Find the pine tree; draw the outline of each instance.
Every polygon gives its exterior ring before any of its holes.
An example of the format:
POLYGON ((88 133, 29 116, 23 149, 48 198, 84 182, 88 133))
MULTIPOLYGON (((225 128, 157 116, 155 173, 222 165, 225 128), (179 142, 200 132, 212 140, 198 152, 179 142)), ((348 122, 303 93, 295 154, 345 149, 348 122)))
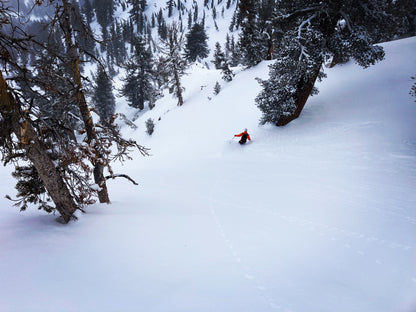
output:
POLYGON ((155 125, 153 119, 149 118, 150 119, 147 119, 145 124, 146 126, 146 132, 150 135, 152 135, 153 134, 155 125))
POLYGON ((226 59, 222 64, 221 66, 222 78, 224 80, 228 82, 232 81, 235 75, 230 68, 230 61, 226 59))
POLYGON ((191 29, 192 25, 192 13, 193 12, 189 11, 188 16, 188 29, 191 29))
POLYGON ((274 58, 274 48, 276 39, 274 30, 272 26, 272 21, 275 11, 276 4, 276 0, 261 0, 259 7, 259 18, 258 16, 259 23, 259 27, 262 34, 262 53, 266 51, 265 59, 270 60, 274 58))
POLYGON ((221 91, 221 86, 218 81, 217 81, 214 87, 214 95, 218 95, 221 91))
POLYGON ((183 33, 179 33, 179 28, 177 24, 174 23, 168 27, 167 39, 162 41, 163 45, 160 49, 163 55, 163 61, 159 62, 165 67, 164 72, 169 73, 168 82, 167 82, 170 92, 173 93, 178 100, 178 106, 183 106, 183 96, 184 88, 181 82, 181 78, 185 73, 187 66, 186 60, 182 56, 182 51, 184 43, 183 33))
POLYGON ((236 66, 239 64, 242 57, 238 46, 235 42, 234 35, 232 35, 231 40, 230 46, 231 58, 231 64, 232 66, 236 66))
POLYGON ((160 37, 162 40, 166 40, 167 39, 168 31, 168 30, 165 20, 162 20, 162 22, 160 26, 158 28, 158 33, 160 37))
POLYGON ((126 77, 123 79, 124 83, 122 90, 122 95, 127 97, 129 105, 140 110, 144 109, 145 102, 148 102, 150 107, 154 104, 156 91, 152 82, 153 76, 153 64, 152 55, 149 49, 146 49, 144 41, 141 37, 137 37, 134 43, 134 52, 130 59, 125 63, 124 67, 126 70, 126 77))
POLYGON ((199 9, 198 8, 198 4, 196 3, 194 8, 194 12, 193 19, 195 23, 197 22, 198 18, 198 13, 199 9))
POLYGON ((258 0, 241 0, 239 3, 239 14, 238 19, 240 20, 241 30, 238 43, 240 51, 242 52, 242 62, 244 66, 251 67, 257 65, 261 60, 266 58, 267 51, 266 47, 267 47, 266 41, 263 34, 258 21, 258 0))
MULTIPOLYGON (((416 81, 412 86, 410 91, 410 95, 413 95, 411 96, 416 97, 416 81)), ((414 79, 412 80, 416 80, 416 76, 410 78, 414 79)), ((415 101, 416 103, 416 98, 415 101)))
MULTIPOLYGON (((108 195, 102 169, 107 168, 111 177, 115 177, 110 166, 111 159, 123 159, 130 147, 139 147, 135 141, 123 139, 114 124, 99 127, 101 131, 96 131, 96 126, 92 119, 85 95, 87 89, 83 84, 80 64, 83 52, 76 33, 82 31, 76 19, 77 8, 73 6, 74 1, 62 0, 62 5, 56 7, 54 22, 47 25, 47 40, 34 40, 23 32, 20 19, 16 20, 13 28, 0 28, 0 50, 7 53, 1 53, 2 66, 0 70, 0 152, 5 163, 23 161, 25 166, 17 166, 15 175, 18 180, 19 199, 15 202, 23 209, 30 203, 38 204, 39 208, 49 212, 56 209, 66 224, 73 217, 74 212, 86 205, 93 203, 94 195, 98 196, 101 202, 108 202, 108 195), (80 135, 84 134, 84 138, 75 136, 69 116, 79 119, 80 135), (26 60, 20 58, 21 50, 25 51, 32 61, 30 71, 25 66, 26 60), (92 175, 99 189, 94 191, 91 187, 92 175), (108 147, 115 145, 116 155, 108 147), (3 75, 3 71, 7 71, 7 82, 3 75), (79 114, 71 110, 76 106, 79 114), (91 164, 86 163, 87 159, 91 164)), ((0 5, 0 15, 5 26, 12 14, 0 5)), ((146 149, 138 148, 146 153, 146 149)))
POLYGON ((343 55, 353 58, 361 67, 367 67, 382 59, 384 55, 383 48, 373 45, 373 39, 368 29, 372 28, 375 22, 381 23, 385 17, 386 0, 371 0, 361 1, 359 6, 354 0, 340 1, 336 0, 323 2, 316 0, 310 0, 300 3, 287 0, 280 0, 278 4, 278 14, 274 22, 276 29, 282 33, 280 48, 276 53, 277 58, 275 63, 270 67, 269 80, 260 81, 263 89, 256 99, 257 104, 263 113, 261 123, 269 122, 278 125, 284 125, 299 116, 309 96, 317 91, 314 87, 315 81, 324 77, 321 67, 324 61, 333 55, 343 55), (362 7, 368 8, 364 11, 362 7))
POLYGON ((137 24, 139 23, 140 15, 141 14, 145 11, 147 3, 147 1, 145 0, 127 0, 127 3, 129 3, 131 8, 129 12, 130 16, 131 19, 137 24))
POLYGON ((221 48, 221 46, 219 42, 216 42, 215 47, 214 56, 214 60, 211 62, 214 63, 216 69, 220 69, 222 68, 221 66, 222 64, 225 60, 225 55, 221 48))
POLYGON ((196 61, 197 58, 206 58, 209 54, 207 42, 208 38, 204 29, 199 23, 195 23, 188 34, 186 35, 186 39, 185 52, 187 59, 192 62, 196 61))
POLYGON ((115 98, 112 89, 112 83, 110 79, 105 70, 101 67, 99 67, 95 77, 95 85, 94 89, 93 98, 95 104, 95 108, 99 114, 102 124, 108 123, 115 111, 115 98))
POLYGON ((392 20, 390 21, 386 20, 382 25, 375 26, 378 28, 382 27, 382 31, 378 33, 377 42, 383 42, 393 40, 397 38, 401 38, 416 35, 416 7, 414 1, 410 0, 396 0, 390 2, 388 7, 386 13, 392 15, 392 20))
POLYGON ((66 62, 63 62, 53 51, 62 51, 64 48, 61 39, 62 33, 57 26, 54 32, 50 30, 49 39, 46 45, 47 49, 43 53, 39 53, 33 65, 34 67, 33 73, 36 73, 36 79, 47 85, 53 86, 52 90, 47 87, 41 97, 35 93, 29 94, 26 91, 25 95, 33 99, 39 108, 40 115, 43 120, 50 122, 54 120, 59 121, 60 125, 66 129, 79 130, 81 125, 81 115, 77 104, 68 91, 73 88, 69 82, 71 74, 71 69, 66 62))
POLYGON ((111 40, 107 43, 107 52, 108 66, 110 67, 116 64, 121 64, 126 57, 127 53, 122 33, 122 27, 117 23, 112 23, 110 30, 110 36, 111 40))
POLYGON ((166 3, 168 11, 168 17, 171 17, 173 13, 173 8, 175 4, 174 5, 174 0, 168 0, 166 3))
POLYGON ((83 11, 86 17, 88 25, 90 25, 94 16, 94 14, 92 6, 90 0, 85 0, 84 2, 83 11))
POLYGON ((103 38, 106 40, 108 37, 108 33, 107 28, 113 21, 114 8, 114 4, 113 0, 93 0, 93 6, 96 13, 97 20, 99 24, 100 24, 102 28, 103 38))

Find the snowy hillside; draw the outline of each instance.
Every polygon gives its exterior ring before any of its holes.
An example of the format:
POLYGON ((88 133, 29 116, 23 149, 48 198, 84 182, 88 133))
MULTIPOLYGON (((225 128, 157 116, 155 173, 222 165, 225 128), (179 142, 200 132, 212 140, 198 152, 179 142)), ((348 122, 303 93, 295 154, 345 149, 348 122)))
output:
MULTIPOLYGON (((219 95, 212 94, 216 81, 222 82, 219 72, 195 65, 184 78, 185 96, 182 108, 168 93, 155 107, 136 120, 137 130, 125 128, 124 133, 150 148, 153 156, 146 158, 140 156, 115 171, 127 173, 140 182, 139 188, 126 181, 109 181, 112 205, 93 205, 75 222, 64 225, 57 223, 54 216, 32 210, 20 214, 9 200, 1 198, 0 225, 0 311, 88 311, 205 312, 253 311, 334 312, 415 312, 416 308, 416 105, 409 92, 416 66, 416 37, 384 44, 386 60, 365 70, 352 63, 326 70, 329 77, 319 84, 320 94, 309 100, 300 118, 285 127, 258 126, 260 114, 253 101, 260 90, 255 77, 266 78, 268 73, 267 61, 249 70, 239 72, 231 83, 223 83, 219 95), (232 136, 240 132, 247 127, 253 141, 241 147, 232 136), (155 119, 155 131, 151 137, 144 131, 147 118, 155 119)), ((0 193, 14 195, 11 167, 1 168, 0 193)))

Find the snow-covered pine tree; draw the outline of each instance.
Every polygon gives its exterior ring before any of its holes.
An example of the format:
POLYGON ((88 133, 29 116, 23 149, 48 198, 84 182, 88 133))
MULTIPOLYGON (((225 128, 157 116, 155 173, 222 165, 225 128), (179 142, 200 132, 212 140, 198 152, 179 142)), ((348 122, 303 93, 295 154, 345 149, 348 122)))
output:
POLYGON ((129 60, 125 62, 124 67, 126 70, 126 76, 123 80, 124 84, 121 91, 122 95, 127 97, 129 105, 140 110, 144 109, 145 102, 148 102, 151 107, 155 100, 156 91, 152 81, 153 81, 153 60, 151 52, 149 48, 146 48, 144 41, 139 35, 134 41, 134 51, 129 60))
POLYGON ((165 20, 163 18, 162 22, 158 28, 158 32, 159 36, 162 40, 166 40, 167 38, 167 34, 168 30, 167 25, 165 20))
POLYGON ((168 17, 170 18, 172 16, 173 12, 173 8, 175 4, 175 1, 173 0, 167 0, 166 4, 168 11, 168 17))
POLYGON ((244 66, 251 67, 257 65, 261 60, 266 58, 267 51, 266 46, 267 48, 266 40, 259 26, 258 17, 258 10, 259 4, 257 0, 241 0, 238 6, 239 10, 238 19, 241 26, 241 32, 239 36, 238 46, 242 57, 241 61, 244 66))
POLYGON ((163 64, 163 68, 164 72, 168 74, 167 81, 170 93, 174 93, 175 96, 178 100, 178 106, 183 106, 183 95, 184 88, 181 82, 181 78, 185 73, 185 69, 187 68, 187 64, 186 60, 182 57, 182 52, 184 44, 184 35, 179 31, 179 27, 176 23, 172 23, 168 28, 167 36, 166 40, 162 40, 163 45, 159 48, 163 56, 161 60, 160 64, 163 64))
POLYGON ((99 66, 97 72, 95 76, 95 85, 93 95, 94 106, 97 112, 99 113, 101 122, 103 124, 108 123, 108 122, 115 111, 115 98, 112 89, 112 82, 103 67, 99 66))
POLYGON ((102 29, 103 39, 106 40, 108 39, 108 32, 107 27, 113 22, 114 16, 113 18, 114 12, 114 1, 112 0, 93 0, 92 4, 96 14, 97 20, 100 25, 102 29))
POLYGON ((84 1, 83 12, 86 17, 88 25, 90 25, 94 16, 94 13, 92 5, 90 0, 86 0, 84 1))
POLYGON ((216 42, 215 47, 214 56, 214 60, 210 62, 214 63, 216 69, 221 69, 221 65, 225 60, 225 55, 223 51, 219 42, 216 42))
MULTIPOLYGON (((410 95, 413 95, 411 96, 416 97, 416 81, 415 81, 411 88, 410 93, 410 95)), ((414 77, 410 77, 415 80, 416 80, 416 75, 414 77)), ((415 101, 416 103, 416 98, 415 101)))
POLYGON ((146 127, 146 132, 150 135, 152 135, 153 134, 155 125, 153 119, 149 118, 150 119, 147 119, 145 123, 146 127))
POLYGON ((192 27, 190 31, 186 36, 185 53, 186 57, 190 62, 194 62, 198 58, 205 58, 209 55, 209 51, 207 43, 208 37, 202 25, 196 22, 192 27))
POLYGON ((414 0, 397 0, 391 1, 386 13, 393 15, 392 16, 393 22, 387 22, 383 24, 387 31, 386 35, 379 39, 380 42, 383 42, 405 37, 412 36, 416 36, 416 6, 414 0))
POLYGON ((228 82, 232 81, 235 75, 231 69, 230 70, 231 62, 231 61, 227 59, 225 59, 223 63, 221 65, 222 79, 228 82))
POLYGON ((221 86, 218 81, 217 81, 214 87, 214 92, 213 90, 214 95, 218 95, 221 91, 221 86))
POLYGON ((108 65, 111 66, 115 64, 121 64, 127 56, 127 53, 124 40, 123 41, 122 29, 121 25, 117 22, 111 23, 110 32, 111 40, 107 44, 107 59, 109 60, 108 65))
POLYGON ((195 1, 194 4, 195 2, 193 17, 194 23, 197 23, 198 19, 198 11, 199 13, 198 5, 195 1))
MULTIPOLYGON (((24 96, 33 100, 36 106, 39 108, 40 118, 48 122, 59 121, 60 126, 67 131, 72 131, 79 130, 82 124, 82 120, 78 106, 69 92, 73 88, 70 83, 71 69, 66 62, 63 62, 53 51, 63 51, 64 47, 61 40, 62 34, 57 26, 54 31, 49 30, 48 39, 45 45, 47 49, 37 54, 33 66, 32 73, 36 75, 36 80, 40 81, 44 84, 54 88, 45 88, 44 92, 41 96, 28 90, 24 96)), ((22 84, 26 79, 22 79, 22 84)), ((54 131, 60 132, 58 129, 54 131)))
POLYGON ((384 58, 384 53, 381 47, 373 45, 373 39, 368 29, 373 29, 385 19, 385 10, 388 0, 363 0, 359 2, 352 0, 341 1, 337 0, 326 1, 310 0, 299 2, 288 0, 279 0, 276 5, 277 9, 277 15, 274 21, 274 26, 282 35, 280 47, 276 52, 276 62, 270 67, 269 80, 260 81, 263 89, 257 97, 256 102, 263 114, 261 123, 272 123, 279 126, 284 125, 299 116, 309 96, 315 91, 314 85, 316 80, 324 77, 321 67, 324 61, 337 54, 352 57, 361 67, 367 67, 384 58))
POLYGON ((260 30, 262 34, 262 43, 264 44, 263 48, 265 52, 267 50, 266 55, 261 57, 263 57, 268 60, 274 59, 274 45, 276 44, 276 40, 274 30, 272 26, 272 18, 274 15, 276 4, 276 0, 261 0, 259 7, 259 19, 258 17, 260 30), (267 44, 267 49, 266 48, 267 44))
POLYGON ((140 14, 144 12, 146 8, 147 2, 146 0, 127 0, 127 3, 130 4, 130 8, 131 8, 129 12, 130 16, 131 19, 137 24, 139 23, 140 15, 140 14))

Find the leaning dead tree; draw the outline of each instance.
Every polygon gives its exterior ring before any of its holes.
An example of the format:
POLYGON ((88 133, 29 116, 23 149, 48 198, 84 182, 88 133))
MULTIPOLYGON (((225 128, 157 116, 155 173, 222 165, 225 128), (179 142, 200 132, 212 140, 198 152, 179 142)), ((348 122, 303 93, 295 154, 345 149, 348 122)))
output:
POLYGON ((31 38, 26 36, 22 30, 12 25, 11 20, 15 13, 4 7, 3 2, 0 7, 0 59, 3 65, 0 71, 0 151, 4 162, 14 161, 20 159, 30 162, 31 167, 42 182, 41 185, 37 184, 39 193, 33 192, 31 198, 23 201, 23 208, 28 202, 34 202, 48 208, 47 201, 43 201, 37 196, 41 193, 40 189, 45 189, 52 199, 57 210, 63 218, 64 222, 68 222, 78 207, 71 194, 63 177, 55 165, 48 150, 48 148, 40 138, 37 130, 30 113, 30 108, 20 99, 19 94, 14 88, 9 85, 3 73, 6 71, 10 71, 18 69, 16 57, 20 51, 26 50, 31 38))
MULTIPOLYGON (((27 158, 33 165, 46 190, 55 204, 56 208, 66 224, 71 217, 78 208, 72 197, 62 176, 57 169, 47 151, 47 148, 39 138, 37 133, 33 126, 32 121, 29 115, 22 111, 22 106, 18 99, 12 95, 2 73, 0 71, 0 111, 1 117, 0 121, 1 127, 1 146, 3 155, 7 155, 9 159, 19 156, 27 158)), ((46 205, 46 203, 41 204, 46 205)))

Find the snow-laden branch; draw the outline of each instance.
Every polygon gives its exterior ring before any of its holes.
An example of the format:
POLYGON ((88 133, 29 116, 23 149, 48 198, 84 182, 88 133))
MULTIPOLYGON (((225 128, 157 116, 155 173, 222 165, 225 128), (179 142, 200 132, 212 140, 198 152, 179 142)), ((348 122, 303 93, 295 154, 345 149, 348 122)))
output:
POLYGON ((317 16, 317 13, 314 13, 307 19, 302 22, 299 26, 297 32, 298 34, 296 39, 297 39, 301 47, 301 52, 299 56, 299 62, 302 60, 303 56, 307 58, 309 57, 309 54, 305 51, 307 51, 306 47, 301 43, 302 35, 302 31, 305 26, 309 27, 311 25, 311 21, 317 16))
POLYGON ((299 62, 301 61, 303 56, 305 56, 307 59, 309 56, 310 55, 306 52, 306 48, 302 45, 301 46, 301 52, 299 56, 299 62))
POLYGON ((298 34, 297 39, 301 39, 302 30, 306 24, 307 25, 310 26, 312 19, 313 19, 317 16, 316 12, 315 14, 311 15, 308 19, 302 22, 298 28, 298 34))
POLYGON ((298 16, 298 15, 313 11, 315 11, 321 7, 321 5, 315 5, 317 6, 313 6, 302 9, 297 10, 288 14, 282 15, 280 16, 283 18, 289 18, 298 16))

